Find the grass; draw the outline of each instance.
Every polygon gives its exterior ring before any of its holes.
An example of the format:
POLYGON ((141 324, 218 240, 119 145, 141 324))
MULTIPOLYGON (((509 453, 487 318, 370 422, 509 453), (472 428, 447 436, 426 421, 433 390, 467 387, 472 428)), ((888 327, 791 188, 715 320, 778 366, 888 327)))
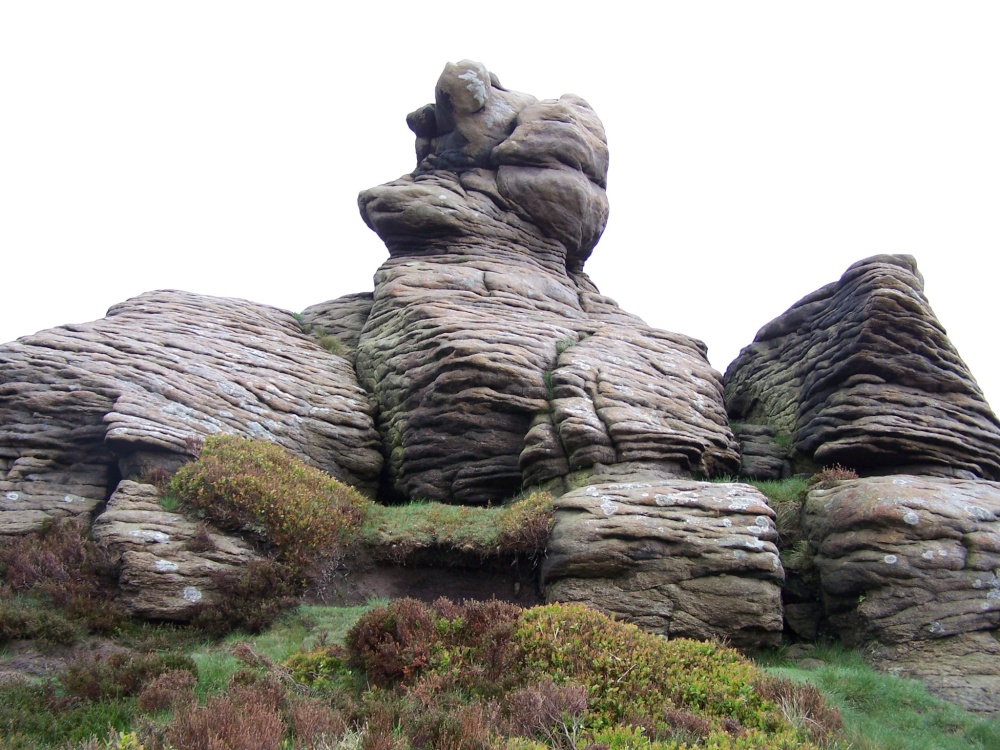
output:
POLYGON ((825 662, 824 666, 814 669, 804 669, 783 657, 780 650, 757 658, 770 674, 797 681, 813 683, 841 711, 846 745, 856 750, 985 750, 1000 748, 1000 720, 983 720, 931 695, 921 683, 880 673, 867 666, 859 652, 845 649, 837 644, 821 644, 808 656, 825 662))
POLYGON ((435 549, 460 552, 485 557, 500 554, 526 554, 532 556, 542 551, 552 522, 552 496, 543 492, 533 492, 500 506, 480 507, 448 505, 436 502, 417 502, 396 506, 372 506, 361 530, 361 541, 380 557, 400 560, 417 550, 435 549))

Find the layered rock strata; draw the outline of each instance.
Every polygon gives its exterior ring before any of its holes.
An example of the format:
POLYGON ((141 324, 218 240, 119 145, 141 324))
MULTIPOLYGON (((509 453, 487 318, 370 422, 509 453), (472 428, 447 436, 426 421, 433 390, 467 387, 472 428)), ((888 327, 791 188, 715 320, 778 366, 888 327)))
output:
POLYGON ((252 560, 260 559, 247 544, 235 537, 221 534, 206 526, 192 521, 180 514, 163 510, 156 487, 126 480, 121 482, 109 501, 106 509, 95 521, 92 532, 94 538, 105 543, 112 552, 120 556, 119 600, 131 614, 150 619, 188 621, 203 606, 208 605, 220 596, 216 581, 220 574, 236 572, 252 560))
POLYGON ((778 644, 782 630, 780 587, 784 574, 778 554, 774 514, 765 497, 753 487, 744 484, 708 483, 683 480, 595 484, 566 493, 555 501, 555 522, 541 571, 547 601, 582 601, 651 631, 672 637, 723 638, 740 647, 755 647, 778 644))
POLYGON ((1000 615, 1000 483, 900 475, 843 481, 831 488, 811 490, 804 505, 802 524, 819 578, 826 630, 853 645, 877 641, 876 660, 882 667, 925 681, 932 691, 974 710, 1000 712, 1000 671, 990 664, 990 655, 1000 653, 997 642, 1000 615))
POLYGON ((720 377, 709 365, 701 342, 651 329, 599 293, 581 269, 605 227, 608 152, 602 124, 587 103, 574 95, 543 101, 505 89, 481 64, 467 61, 446 68, 436 86, 436 101, 409 115, 408 123, 416 135, 417 169, 398 180, 360 193, 359 203, 364 220, 385 242, 391 255, 375 275, 374 302, 358 341, 357 368, 362 384, 375 395, 392 493, 459 503, 484 503, 514 494, 522 486, 559 478, 567 472, 629 461, 646 461, 676 474, 734 472, 739 458, 722 403, 720 377))
POLYGON ((158 466, 169 471, 191 457, 203 436, 221 432, 272 440, 336 477, 374 493, 382 465, 373 407, 347 359, 329 354, 301 332, 298 322, 287 312, 241 300, 214 298, 180 292, 151 292, 110 308, 106 319, 53 329, 0 346, 0 533, 23 533, 37 528, 49 518, 70 514, 89 514, 109 497, 121 476, 137 476, 158 466))
POLYGON ((726 405, 733 421, 767 426, 791 442, 793 459, 815 466, 842 464, 865 473, 898 472, 972 478, 1000 479, 1000 424, 928 304, 914 258, 902 255, 880 255, 853 264, 841 279, 809 295, 759 331, 755 339, 728 368, 725 378, 726 405))

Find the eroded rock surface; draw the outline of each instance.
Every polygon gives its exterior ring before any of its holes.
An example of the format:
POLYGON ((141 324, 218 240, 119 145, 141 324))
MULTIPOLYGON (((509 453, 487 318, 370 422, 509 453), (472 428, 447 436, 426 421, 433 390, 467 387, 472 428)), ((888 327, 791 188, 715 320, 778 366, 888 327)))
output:
POLYGON ((667 480, 595 485, 568 492, 555 501, 556 519, 541 572, 547 601, 581 601, 652 631, 673 637, 726 638, 735 645, 753 647, 779 643, 782 629, 780 587, 784 574, 778 554, 774 513, 761 493, 749 485, 667 480))
POLYGON ((137 476, 154 466, 172 470, 191 456, 202 436, 221 432, 272 440, 336 477, 374 493, 382 463, 372 406, 347 359, 327 353, 303 333, 290 313, 241 300, 215 298, 180 292, 151 292, 110 308, 106 319, 52 329, 0 346, 0 533, 24 533, 35 529, 49 517, 89 513, 108 498, 120 476, 137 476))
POLYGON ((126 480, 121 482, 109 501, 105 510, 95 521, 92 531, 94 538, 107 544, 111 551, 121 556, 122 569, 119 582, 119 599, 132 614, 150 619, 186 621, 191 619, 200 607, 210 603, 219 596, 215 580, 218 574, 235 572, 252 560, 260 558, 241 540, 192 521, 180 514, 163 510, 156 487, 126 480))
POLYGON ((999 651, 995 639, 1000 621, 1000 483, 900 475, 844 481, 829 489, 812 489, 806 500, 802 520, 819 576, 827 630, 854 646, 873 640, 881 644, 877 661, 882 667, 924 680, 934 692, 980 710, 1000 711, 1000 672, 981 663, 999 651), (975 643, 987 649, 979 655, 975 643))
POLYGON ((647 461, 678 473, 734 471, 739 458, 722 404, 720 378, 707 362, 703 345, 686 337, 655 331, 600 294, 581 269, 607 223, 606 177, 609 151, 600 121, 585 101, 573 95, 545 101, 507 90, 481 64, 467 61, 447 67, 436 85, 436 101, 412 113, 407 122, 416 135, 417 169, 398 180, 360 193, 359 203, 364 220, 385 241, 391 256, 376 273, 374 303, 358 342, 357 367, 361 383, 376 396, 392 491, 400 496, 479 504, 510 496, 522 486, 558 478, 569 471, 626 461, 647 461))
POLYGON ((842 464, 865 473, 898 472, 970 478, 1000 479, 1000 424, 928 304, 914 258, 903 255, 880 255, 853 264, 840 280, 812 293, 759 331, 755 340, 728 368, 725 379, 727 409, 734 421, 766 425, 792 442, 793 458, 821 465, 842 464))

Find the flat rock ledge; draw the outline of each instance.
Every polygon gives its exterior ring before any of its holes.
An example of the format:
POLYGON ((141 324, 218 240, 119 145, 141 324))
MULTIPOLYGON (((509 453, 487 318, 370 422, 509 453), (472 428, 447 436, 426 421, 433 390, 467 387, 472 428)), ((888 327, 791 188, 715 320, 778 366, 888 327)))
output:
POLYGON ((546 600, 583 602, 664 636, 702 639, 723 638, 737 647, 754 648, 779 643, 782 630, 781 584, 785 577, 778 553, 774 513, 761 493, 750 485, 679 480, 655 480, 646 482, 596 484, 572 491, 555 500, 555 520, 541 574, 546 600))
POLYGON ((158 620, 186 621, 191 619, 200 607, 212 602, 219 596, 213 577, 220 573, 235 572, 259 556, 243 541, 186 518, 180 514, 163 510, 156 486, 124 480, 119 485, 103 513, 93 522, 92 533, 94 538, 107 544, 112 552, 121 555, 122 567, 119 583, 120 600, 132 615, 158 620))
POLYGON ((854 646, 877 641, 874 661, 882 668, 925 681, 931 691, 974 711, 1000 712, 1000 667, 996 669, 1000 615, 1000 483, 899 475, 843 481, 831 488, 811 490, 804 506, 802 522, 819 576, 826 630, 854 646))

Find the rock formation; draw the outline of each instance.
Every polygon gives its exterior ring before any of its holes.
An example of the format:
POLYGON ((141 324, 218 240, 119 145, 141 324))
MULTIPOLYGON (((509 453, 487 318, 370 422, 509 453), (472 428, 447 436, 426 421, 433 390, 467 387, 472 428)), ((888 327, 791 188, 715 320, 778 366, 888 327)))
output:
POLYGON ((391 255, 375 275, 374 303, 358 342, 357 369, 362 385, 375 396, 391 487, 396 495, 472 504, 499 500, 528 485, 560 479, 568 472, 639 461, 680 476, 736 471, 738 456, 722 403, 720 381, 699 341, 651 329, 600 294, 582 270, 606 224, 608 205, 605 192, 608 152, 602 124, 587 103, 575 95, 544 101, 506 90, 481 64, 467 61, 446 67, 436 87, 436 101, 410 114, 407 122, 416 135, 417 167, 411 175, 361 193, 359 203, 364 220, 385 242, 391 255))
POLYGON ((1000 655, 996 634, 1000 624, 1000 483, 898 475, 838 482, 833 488, 811 490, 804 506, 802 524, 818 575, 827 630, 851 644, 879 643, 878 659, 904 673, 925 679, 930 688, 973 709, 996 708, 996 697, 1000 688, 1000 671, 987 655, 1000 655))
POLYGON ((792 458, 802 466, 844 465, 865 473, 902 472, 971 478, 1000 479, 1000 423, 933 313, 923 293, 923 280, 912 257, 880 255, 853 264, 841 279, 810 294, 762 329, 728 369, 725 377, 726 403, 733 422, 766 426, 790 442, 792 458))
POLYGON ((782 630, 780 586, 784 576, 778 553, 774 513, 761 493, 746 484, 710 483, 681 480, 591 485, 560 496, 555 503, 557 522, 552 532, 542 570, 547 599, 585 602, 666 636, 704 639, 725 638, 736 646, 752 648, 779 643, 782 630))
POLYGON ((93 537, 104 543, 121 560, 120 601, 132 615, 159 620, 190 620, 199 607, 211 603, 219 594, 216 590, 216 577, 221 574, 234 572, 252 560, 260 559, 248 545, 240 539, 213 531, 207 526, 192 521, 181 514, 164 510, 156 486, 125 480, 120 482, 103 512, 93 525, 93 537))
POLYGON ((158 466, 170 471, 190 458, 200 438, 218 431, 271 440, 341 479, 374 493, 382 463, 371 405, 346 359, 327 353, 306 336, 290 313, 240 300, 212 298, 179 292, 152 292, 112 307, 102 321, 47 330, 0 346, 0 534, 23 533, 37 528, 49 518, 91 513, 111 496, 120 477, 138 476, 158 466))

